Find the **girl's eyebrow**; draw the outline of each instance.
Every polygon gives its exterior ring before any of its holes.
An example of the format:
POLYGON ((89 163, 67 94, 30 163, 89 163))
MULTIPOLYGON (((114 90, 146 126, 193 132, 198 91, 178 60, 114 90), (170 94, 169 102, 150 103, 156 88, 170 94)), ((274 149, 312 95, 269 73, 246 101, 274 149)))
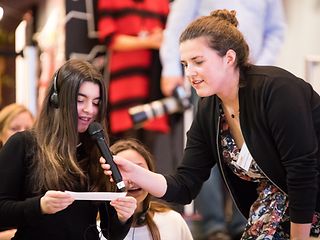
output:
MULTIPOLYGON (((78 95, 79 96, 86 97, 88 96, 79 92, 78 95)), ((99 97, 94 98, 96 99, 101 99, 100 95, 99 97)))

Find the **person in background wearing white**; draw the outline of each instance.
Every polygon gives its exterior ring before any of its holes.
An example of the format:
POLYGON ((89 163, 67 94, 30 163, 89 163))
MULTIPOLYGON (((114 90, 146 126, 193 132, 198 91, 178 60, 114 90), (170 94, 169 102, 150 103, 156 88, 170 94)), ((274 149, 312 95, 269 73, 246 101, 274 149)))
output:
MULTIPOLYGON (((129 232, 125 239, 126 240, 140 239, 147 240, 192 240, 193 238, 189 228, 187 224, 181 215, 181 214, 171 209, 168 205, 163 202, 152 200, 150 195, 146 191, 130 181, 126 184, 128 192, 128 195, 136 198, 138 207, 137 205, 133 218, 133 222, 129 232)), ((123 157, 137 165, 154 172, 155 170, 154 160, 152 155, 142 143, 134 139, 123 139, 125 140, 120 140, 114 143, 110 148, 113 154, 123 157)))

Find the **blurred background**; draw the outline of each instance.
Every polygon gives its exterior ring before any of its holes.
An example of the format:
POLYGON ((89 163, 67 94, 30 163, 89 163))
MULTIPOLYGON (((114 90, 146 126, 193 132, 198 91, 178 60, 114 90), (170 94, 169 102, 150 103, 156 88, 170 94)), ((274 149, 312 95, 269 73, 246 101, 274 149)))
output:
MULTIPOLYGON (((81 1, 65 0, 0 0, 0 108, 14 102, 26 104, 35 114, 41 103, 41 99, 46 85, 52 74, 63 61, 72 57, 78 57, 92 59, 104 53, 103 46, 99 46, 96 29, 96 0, 85 0, 81 1)), ((320 81, 319 63, 320 47, 319 41, 320 37, 320 0, 310 0, 306 1, 294 0, 283 0, 287 25, 285 40, 276 64, 285 68, 302 78, 313 83, 316 89, 320 89, 318 85, 320 81)))

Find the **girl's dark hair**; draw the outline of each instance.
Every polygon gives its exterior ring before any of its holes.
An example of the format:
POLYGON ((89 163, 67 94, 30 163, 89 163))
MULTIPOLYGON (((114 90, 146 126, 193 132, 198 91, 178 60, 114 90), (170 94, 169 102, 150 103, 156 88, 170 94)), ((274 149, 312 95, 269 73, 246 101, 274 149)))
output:
POLYGON ((78 134, 78 123, 77 100, 80 86, 84 81, 92 82, 99 85, 100 91, 100 98, 98 115, 95 120, 101 124, 106 131, 105 115, 106 117, 106 88, 101 74, 90 63, 79 60, 68 60, 58 71, 55 88, 52 78, 51 84, 47 90, 39 116, 35 124, 34 131, 36 144, 35 155, 33 163, 34 170, 33 175, 35 186, 33 186, 35 191, 41 191, 50 189, 59 190, 63 190, 79 188, 95 191, 100 190, 106 191, 106 185, 107 179, 102 170, 99 163, 99 151, 87 133, 78 134), (59 100, 59 107, 54 107, 51 102, 50 97, 56 89, 59 100), (85 158, 83 159, 77 159, 77 145, 81 142, 85 158))
POLYGON ((243 70, 249 66, 248 60, 249 56, 249 47, 242 34, 237 28, 238 24, 238 21, 236 17, 236 11, 232 10, 230 11, 225 9, 223 10, 216 10, 212 12, 209 16, 204 16, 197 19, 190 23, 180 36, 180 43, 189 40, 201 37, 204 37, 208 42, 209 47, 217 51, 220 56, 224 56, 229 49, 233 49, 236 53, 237 59, 237 67, 243 70))
MULTIPOLYGON (((152 201, 151 195, 149 193, 145 199, 144 198, 143 205, 143 213, 145 216, 145 221, 150 231, 153 240, 160 240, 160 234, 157 226, 153 220, 153 216, 155 212, 165 212, 171 210, 169 206, 162 202, 156 201, 152 201)), ((133 150, 139 153, 145 160, 147 164, 149 170, 155 172, 154 160, 152 155, 142 143, 135 139, 123 139, 125 140, 120 140, 113 144, 110 148, 113 154, 117 154, 120 152, 127 150, 133 150)), ((139 218, 142 218, 140 213, 134 215, 133 223, 136 224, 139 222, 139 218)))

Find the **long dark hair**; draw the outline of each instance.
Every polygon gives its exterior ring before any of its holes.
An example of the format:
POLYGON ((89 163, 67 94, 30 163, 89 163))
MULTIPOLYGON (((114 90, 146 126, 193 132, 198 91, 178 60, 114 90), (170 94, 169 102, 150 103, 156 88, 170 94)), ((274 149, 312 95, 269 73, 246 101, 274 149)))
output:
POLYGON ((36 144, 35 155, 33 163, 34 170, 33 175, 35 185, 34 187, 35 191, 41 191, 50 189, 57 190, 62 190, 80 188, 86 187, 87 190, 106 190, 106 185, 107 179, 104 175, 98 160, 100 155, 97 148, 90 139, 87 133, 79 135, 78 130, 78 123, 77 100, 79 89, 81 84, 86 81, 92 82, 99 85, 100 89, 100 95, 99 110, 96 119, 106 130, 105 116, 106 112, 106 100, 105 85, 102 76, 92 65, 87 62, 79 60, 69 60, 59 69, 53 78, 47 91, 39 117, 35 123, 34 132, 36 144), (86 157, 83 159, 77 159, 77 146, 80 140, 86 157), (58 106, 55 106, 50 99, 55 91, 58 95, 58 106))

